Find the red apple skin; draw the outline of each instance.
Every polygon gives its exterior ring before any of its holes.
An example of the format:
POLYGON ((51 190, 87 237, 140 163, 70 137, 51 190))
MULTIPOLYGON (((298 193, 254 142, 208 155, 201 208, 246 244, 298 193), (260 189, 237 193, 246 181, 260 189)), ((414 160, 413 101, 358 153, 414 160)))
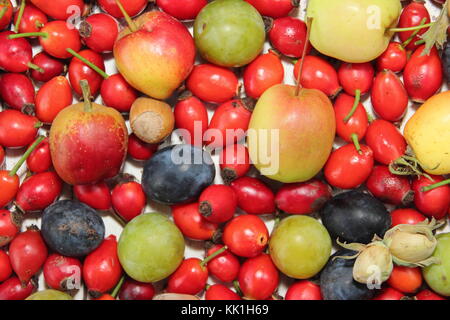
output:
POLYGON ((120 113, 115 109, 92 103, 92 111, 84 111, 84 103, 77 103, 62 110, 55 119, 50 131, 50 145, 51 155, 54 167, 59 176, 67 183, 73 185, 94 183, 109 178, 113 177, 119 173, 127 152, 128 134, 124 119, 120 113))
POLYGON ((171 96, 174 90, 178 88, 191 72, 195 58, 195 49, 194 40, 185 26, 177 20, 164 12, 152 11, 143 14, 134 20, 138 31, 132 32, 127 26, 119 35, 114 46, 113 52, 119 72, 123 75, 127 82, 136 89, 154 98, 164 100, 171 96))

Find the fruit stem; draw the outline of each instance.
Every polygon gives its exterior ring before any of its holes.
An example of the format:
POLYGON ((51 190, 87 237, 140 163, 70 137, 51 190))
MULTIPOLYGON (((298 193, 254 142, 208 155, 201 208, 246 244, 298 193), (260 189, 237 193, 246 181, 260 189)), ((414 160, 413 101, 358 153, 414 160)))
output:
POLYGON ((127 23, 129 28, 132 32, 136 32, 137 30, 137 28, 135 24, 126 11, 123 6, 120 0, 115 0, 116 2, 127 23))
POLYGON ((43 126, 43 123, 39 121, 35 123, 34 128, 39 128, 43 126))
POLYGON ((34 36, 38 37, 42 37, 46 38, 48 37, 48 33, 46 32, 30 32, 28 33, 24 33, 12 34, 8 36, 8 39, 12 39, 28 37, 34 37, 34 36))
POLYGON ((403 32, 419 30, 432 26, 434 23, 435 22, 431 22, 431 23, 420 25, 412 27, 402 28, 394 28, 388 29, 388 31, 393 32, 403 32))
POLYGON ((358 136, 356 133, 352 133, 351 135, 351 139, 358 153, 361 154, 363 153, 360 146, 358 136))
POLYGON ((29 68, 37 71, 40 73, 44 73, 44 69, 30 62, 27 65, 29 68))
POLYGON ((84 63, 100 75, 106 80, 109 76, 104 71, 94 64, 76 52, 72 49, 71 48, 67 48, 66 51, 73 55, 75 57, 82 61, 84 63))
POLYGON ((450 184, 450 179, 447 179, 429 186, 423 187, 421 189, 422 192, 426 192, 442 186, 450 184))
POLYGON ((43 23, 38 20, 36 20, 35 23, 35 27, 39 29, 43 27, 45 25, 43 23))
POLYGON ((303 70, 304 60, 306 56, 308 46, 310 37, 311 26, 313 18, 308 17, 307 20, 307 34, 305 40, 302 56, 300 64, 299 71, 297 79, 297 85, 295 91, 295 96, 298 96, 302 87, 301 82, 301 78, 303 70))
POLYGON ((119 281, 113 290, 111 294, 112 297, 115 298, 116 298, 116 297, 120 290, 123 284, 125 279, 125 275, 123 275, 120 279, 119 281))
POLYGON ((19 27, 21 22, 25 7, 26 1, 24 0, 22 0, 20 6, 17 19, 15 23, 14 28, 15 32, 18 33, 19 31, 19 27))
POLYGON ((91 94, 89 84, 87 80, 83 79, 84 80, 80 80, 80 88, 81 86, 84 102, 84 111, 87 112, 91 112, 92 110, 91 94))
POLYGON ((3 7, 0 11, 0 21, 6 13, 8 9, 8 6, 3 7))
POLYGON ((355 113, 360 101, 361 96, 361 92, 360 89, 356 89, 355 94, 355 98, 354 103, 351 110, 350 111, 347 116, 343 119, 344 123, 347 123, 349 120, 354 114, 355 113))
MULTIPOLYGON (((415 38, 415 37, 420 31, 420 29, 416 29, 407 40, 400 45, 404 48, 415 38)), ((423 26, 425 23, 427 19, 425 18, 424 17, 421 21, 420 26, 423 26)))
POLYGON ((224 252, 229 248, 226 245, 224 246, 207 257, 200 263, 201 267, 203 267, 209 262, 216 257, 224 252))
POLYGON ((414 43, 416 46, 419 45, 424 44, 426 41, 424 39, 420 39, 422 40, 419 40, 414 43))
POLYGON ((243 293, 240 287, 238 280, 234 280, 233 283, 233 285, 238 295, 242 297, 243 295, 243 293))
POLYGON ((45 138, 45 136, 39 136, 35 141, 27 150, 22 156, 12 169, 10 170, 9 175, 10 176, 12 177, 16 175, 17 172, 29 156, 36 148, 45 138))

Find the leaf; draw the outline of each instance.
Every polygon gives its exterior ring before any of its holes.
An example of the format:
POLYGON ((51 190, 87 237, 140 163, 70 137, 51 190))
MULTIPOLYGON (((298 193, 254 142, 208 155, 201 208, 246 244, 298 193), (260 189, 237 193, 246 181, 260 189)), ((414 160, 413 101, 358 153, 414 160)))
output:
POLYGON ((447 39, 447 30, 450 24, 450 19, 448 14, 448 10, 447 8, 449 4, 448 0, 447 0, 443 6, 442 10, 438 18, 429 29, 427 32, 423 34, 422 39, 425 40, 425 48, 422 52, 421 56, 428 55, 435 44, 439 49, 443 48, 444 44, 447 39))

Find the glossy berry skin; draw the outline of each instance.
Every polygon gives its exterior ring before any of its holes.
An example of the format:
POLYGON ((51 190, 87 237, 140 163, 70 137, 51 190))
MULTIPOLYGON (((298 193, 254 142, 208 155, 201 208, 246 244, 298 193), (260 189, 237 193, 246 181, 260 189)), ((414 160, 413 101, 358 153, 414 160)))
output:
POLYGON ((391 287, 404 293, 415 293, 420 287, 423 281, 421 269, 417 267, 413 268, 395 265, 393 269, 390 278, 386 281, 391 287))
MULTIPOLYGON (((429 13, 423 2, 417 1, 413 1, 406 6, 401 13, 398 25, 399 28, 404 28, 418 26, 420 25, 423 19, 425 19, 424 24, 430 23, 430 17, 429 13)), ((414 50, 419 46, 414 44, 421 39, 420 35, 423 35, 430 27, 421 29, 417 34, 412 40, 406 47, 407 50, 414 50)), ((414 31, 405 31, 398 33, 401 42, 405 42, 411 36, 414 31)))
POLYGON ((63 76, 56 76, 44 84, 39 90, 36 97, 36 116, 41 121, 48 124, 52 123, 60 111, 69 106, 72 105, 73 100, 72 89, 67 79, 63 76))
POLYGON ((212 285, 206 290, 205 295, 205 300, 241 300, 241 297, 233 291, 224 285, 222 284, 216 284, 212 285))
POLYGON ((394 125, 386 120, 379 119, 371 122, 367 130, 365 139, 368 146, 372 149, 375 160, 385 165, 389 165, 393 161, 397 159, 405 153, 407 145, 405 139, 394 125))
POLYGON ((89 185, 77 185, 73 186, 73 191, 78 200, 97 210, 107 210, 111 208, 112 204, 110 190, 106 183, 102 182, 97 183, 89 185))
POLYGON ((48 23, 39 31, 44 32, 48 34, 47 37, 40 36, 39 39, 40 44, 46 53, 56 58, 63 59, 71 58, 73 56, 65 50, 68 48, 70 48, 76 52, 80 51, 81 46, 81 42, 78 30, 76 29, 69 29, 65 21, 56 20, 48 23))
POLYGON ((317 284, 307 280, 301 280, 291 285, 288 289, 285 296, 285 300, 323 300, 320 288, 317 284))
POLYGON ((222 223, 230 220, 233 216, 237 208, 237 197, 232 187, 224 185, 211 185, 201 192, 199 199, 199 210, 202 215, 209 221, 215 223, 222 223))
POLYGON ((223 103, 233 98, 237 94, 238 86, 238 80, 235 74, 229 69, 209 64, 195 65, 192 71, 186 82, 187 89, 193 93, 193 95, 206 102, 217 103, 223 103))
POLYGON ((42 267, 47 257, 48 251, 40 232, 36 227, 30 229, 17 235, 10 244, 9 250, 9 254, 12 267, 15 273, 19 278, 22 283, 27 283, 42 267))
POLYGON ((5 31, 0 33, 0 68, 8 72, 21 73, 27 71, 29 67, 28 65, 32 59, 32 48, 30 44, 27 40, 23 38, 13 39, 8 39, 8 36, 14 34, 12 31, 5 31))
POLYGON ((257 215, 274 213, 275 209, 275 198, 274 194, 270 188, 266 186, 263 182, 255 178, 245 176, 234 180, 231 184, 231 186, 234 190, 237 196, 238 202, 238 207, 247 213, 257 215))
POLYGON ((269 52, 259 56, 248 65, 245 69, 243 77, 246 95, 252 98, 257 99, 261 96, 263 92, 272 86, 283 82, 284 76, 284 68, 278 55, 270 49, 269 52))
POLYGON ((184 260, 175 272, 168 278, 167 292, 173 293, 188 294, 195 295, 202 291, 206 285, 208 277, 208 269, 204 266, 201 265, 201 260, 197 258, 189 258, 184 260))
POLYGON ((82 264, 79 260, 75 258, 67 257, 55 253, 50 255, 49 255, 43 266, 43 271, 45 282, 51 289, 66 291, 64 290, 75 289, 76 285, 81 285, 82 268, 82 264))
POLYGON ((100 246, 89 254, 84 261, 83 266, 83 278, 90 294, 94 297, 99 297, 100 295, 112 289, 118 282, 122 274, 122 268, 120 264, 117 252, 117 241, 115 235, 111 235, 104 239, 100 246))
POLYGON ((5 152, 3 148, 3 147, 0 146, 0 170, 2 170, 4 166, 5 160, 5 152))
POLYGON ((376 62, 378 71, 389 70, 395 73, 401 72, 406 65, 407 61, 407 55, 406 50, 402 47, 401 43, 393 41, 394 42, 390 42, 387 48, 380 57, 377 58, 376 62))
POLYGON ((0 209, 0 247, 7 245, 19 232, 22 221, 21 216, 17 214, 4 209, 0 209))
MULTIPOLYGON (((237 278, 240 268, 240 263, 237 257, 227 250, 212 259, 208 262, 207 266, 210 274, 214 276, 218 279, 223 282, 231 282, 237 278)), ((224 246, 219 244, 220 245, 215 245, 208 249, 206 256, 209 256, 224 246)))
POLYGON ((32 294, 36 288, 32 281, 27 282, 24 286, 19 279, 15 275, 4 282, 0 284, 0 300, 25 300, 28 296, 32 294))
POLYGON ((37 126, 39 121, 35 117, 26 115, 16 110, 8 109, 0 112, 0 145, 7 148, 19 148, 24 147, 32 143, 36 137, 38 130, 37 126))
POLYGON ((206 108, 202 101, 201 101, 195 96, 188 95, 188 96, 179 100, 174 107, 175 127, 179 129, 185 143, 187 143, 201 147, 203 144, 203 138, 208 126, 208 113, 206 108), (184 136, 182 131, 187 130, 186 134, 184 136))
POLYGON ((278 18, 287 16, 293 8, 299 6, 299 1, 294 0, 245 0, 254 6, 258 11, 261 15, 266 16, 273 18, 278 18))
POLYGON ((12 4, 10 0, 6 0, 0 4, 0 10, 5 10, 4 8, 6 7, 6 10, 3 15, 1 19, 0 20, 0 30, 2 30, 4 29, 10 24, 13 13, 13 8, 12 4))
POLYGON ((374 162, 372 149, 364 145, 361 145, 361 154, 358 152, 353 144, 348 144, 332 152, 324 168, 324 173, 328 183, 335 187, 343 189, 353 189, 364 183, 369 176, 372 170, 374 162))
POLYGON ((258 300, 263 300, 270 297, 278 286, 279 280, 278 272, 269 255, 265 254, 259 254, 261 255, 248 259, 242 265, 238 277, 239 285, 245 297, 248 298, 258 300))
MULTIPOLYGON (((127 13, 132 17, 140 13, 147 5, 148 1, 146 0, 128 0, 126 1, 121 1, 122 5, 127 13)), ((105 11, 111 15, 116 18, 123 18, 123 15, 118 6, 115 0, 99 0, 98 3, 100 5, 101 9, 105 11)))
POLYGON ((217 148, 236 143, 244 138, 247 131, 252 113, 247 109, 249 108, 243 100, 231 100, 222 104, 216 109, 210 122, 207 133, 205 136, 205 140, 209 142, 207 144, 209 148, 217 148), (230 130, 232 134, 230 138, 230 130))
POLYGON ((387 288, 382 289, 378 295, 371 300, 401 300, 403 297, 404 299, 404 294, 401 292, 395 289, 390 287, 385 287, 387 288))
POLYGON ((417 209, 425 215, 429 217, 433 217, 437 220, 444 218, 447 214, 449 209, 450 203, 450 186, 446 185, 439 187, 429 191, 423 192, 421 189, 424 187, 440 182, 444 180, 441 176, 431 175, 431 178, 435 181, 432 181, 424 176, 415 179, 412 184, 412 188, 414 192, 414 203, 417 209))
POLYGON ((269 235, 267 227, 259 217, 252 215, 242 215, 234 218, 225 226, 222 240, 232 253, 241 257, 249 258, 258 256, 264 249, 268 243, 269 235))
MULTIPOLYGON (((103 80, 103 77, 80 60, 73 56, 68 70, 70 83, 73 89, 78 95, 82 95, 82 91, 79 82, 84 79, 88 81, 91 93, 94 97, 99 91, 103 80)), ((99 54, 91 50, 83 50, 77 53, 83 57, 88 60, 102 70, 105 71, 105 67, 103 57, 99 54)))
POLYGON ((0 283, 6 280, 10 277, 12 273, 12 269, 8 254, 5 251, 1 250, 0 251, 0 283))
POLYGON ((100 93, 103 101, 106 106, 113 108, 123 113, 129 112, 133 103, 138 97, 138 92, 134 88, 129 85, 120 73, 112 75, 102 81, 100 89, 100 93))
POLYGON ((26 161, 27 167, 31 172, 36 173, 40 173, 48 171, 51 168, 52 164, 50 151, 48 138, 45 138, 32 152, 26 161))
POLYGON ((426 289, 421 291, 415 296, 417 300, 446 300, 446 299, 438 295, 430 290, 426 289))
POLYGON ((407 177, 392 174, 387 166, 377 165, 373 169, 369 177, 366 182, 367 189, 377 198, 383 202, 399 206, 400 205, 406 205, 410 203, 412 195, 411 185, 407 177))
POLYGON ((62 191, 62 181, 56 173, 52 171, 47 171, 49 172, 38 173, 26 179, 20 187, 17 193, 15 203, 23 212, 31 212, 43 210, 57 200, 62 191))
POLYGON ((81 24, 80 27, 80 34, 84 43, 92 50, 98 53, 102 53, 111 52, 113 48, 114 44, 119 32, 119 25, 117 21, 111 16, 107 14, 101 13, 89 15, 81 24))
POLYGON ((119 294, 119 300, 152 300, 155 293, 155 289, 151 283, 144 283, 136 281, 132 279, 126 279, 121 288, 119 294))
POLYGON ((352 142, 352 135, 356 134, 358 140, 362 140, 366 133, 369 124, 368 121, 367 113, 362 103, 359 103, 353 115, 345 122, 344 120, 350 112, 353 106, 355 98, 345 93, 341 93, 335 101, 334 103, 334 107, 336 122, 336 131, 337 135, 343 139, 348 142, 352 142))
POLYGON ((339 81, 345 92, 350 95, 355 95, 355 91, 360 90, 362 95, 368 92, 372 86, 374 74, 374 70, 371 63, 342 63, 338 70, 338 75, 339 81))
POLYGON ((73 14, 77 12, 81 14, 85 14, 86 6, 82 0, 60 0, 56 2, 49 2, 45 0, 31 0, 30 2, 32 3, 41 10, 47 15, 54 19, 62 20, 66 20, 73 14), (73 9, 76 8, 77 10, 73 9))
POLYGON ((230 183, 236 179, 242 177, 247 174, 250 169, 250 160, 249 153, 247 147, 241 144, 235 144, 227 146, 220 151, 219 158, 219 163, 221 171, 221 175, 225 183, 230 183))
POLYGON ((436 47, 433 47, 429 55, 421 56, 426 45, 422 45, 416 50, 408 61, 403 73, 403 79, 408 96, 415 102, 422 103, 435 94, 442 86, 443 74, 442 62, 436 47))
POLYGON ((50 56, 44 52, 40 52, 34 56, 31 62, 44 70, 44 72, 42 73, 36 70, 31 70, 31 77, 37 81, 46 82, 57 76, 62 74, 65 69, 65 64, 61 61, 50 56))
POLYGON ((129 135, 128 142, 128 155, 130 155, 133 159, 142 161, 150 159, 152 155, 156 152, 159 145, 157 144, 150 144, 145 142, 141 140, 132 133, 129 135))
POLYGON ((132 182, 121 183, 114 187, 111 193, 112 204, 114 209, 125 221, 129 221, 138 215, 141 214, 146 204, 146 196, 140 184, 132 181, 132 182))
POLYGON ((406 209, 397 209, 391 212, 392 223, 392 227, 394 227, 400 224, 416 224, 420 222, 422 222, 427 218, 418 211, 414 209, 408 208, 404 208, 406 209))
POLYGON ((178 205, 172 207, 172 213, 174 222, 181 231, 183 235, 191 239, 196 240, 211 240, 220 226, 205 219, 200 213, 198 209, 199 207, 199 202, 194 202, 194 203, 178 205))
POLYGON ((320 210, 324 203, 331 198, 331 191, 329 186, 323 182, 317 179, 313 179, 306 182, 300 183, 286 184, 280 188, 276 194, 275 201, 278 209, 290 214, 309 214, 320 210))
POLYGON ((0 170, 0 186, 2 190, 2 193, 0 193, 0 208, 4 207, 12 201, 16 195, 19 188, 20 180, 16 173, 16 175, 11 176, 7 170, 0 170))
POLYGON ((35 100, 35 91, 34 86, 30 79, 26 76, 22 74, 16 73, 7 73, 0 76, 0 96, 3 101, 10 107, 17 110, 21 111, 25 107, 33 107, 35 100))
MULTIPOLYGON (((304 61, 303 68, 302 76, 300 82, 303 87, 309 89, 316 89, 321 91, 330 97, 334 97, 341 91, 341 87, 338 80, 338 76, 336 70, 325 60, 319 57, 315 56, 306 56, 304 61)), ((300 67, 301 63, 301 59, 294 65, 294 75, 295 79, 298 79, 298 74, 300 67)))
MULTIPOLYGON (((46 14, 32 4, 27 3, 24 9, 22 17, 19 26, 19 33, 39 32, 43 25, 45 25, 48 21, 46 14)), ((16 24, 19 13, 19 9, 14 16, 14 24, 16 24)))
MULTIPOLYGON (((300 58, 306 44, 307 26, 302 20, 292 17, 283 17, 274 20, 273 25, 268 34, 269 39, 274 48, 286 56, 300 58)), ((309 44, 307 48, 307 54, 310 50, 311 46, 309 44)))
POLYGON ((195 19, 198 14, 203 7, 208 3, 207 0, 184 0, 181 6, 179 2, 171 0, 156 0, 157 6, 165 12, 178 19, 179 20, 191 20, 195 19))

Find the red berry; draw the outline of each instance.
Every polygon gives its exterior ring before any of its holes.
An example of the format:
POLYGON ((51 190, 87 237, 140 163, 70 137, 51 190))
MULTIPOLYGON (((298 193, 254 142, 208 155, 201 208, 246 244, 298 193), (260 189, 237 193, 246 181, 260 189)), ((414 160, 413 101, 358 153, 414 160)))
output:
POLYGON ((197 258, 191 258, 184 260, 175 272, 168 278, 167 292, 174 293, 195 295, 202 291, 205 288, 208 277, 208 269, 202 265, 202 261, 197 258))
POLYGON ((214 223, 207 220, 200 214, 199 210, 199 205, 196 201, 195 203, 178 205, 172 207, 172 213, 174 222, 181 231, 183 235, 191 239, 198 240, 208 240, 212 239, 218 229, 218 224, 214 223))
POLYGON ((99 13, 88 16, 81 24, 80 27, 80 34, 83 39, 84 43, 91 49, 98 53, 110 52, 113 48, 114 43, 118 35, 119 31, 119 25, 117 21, 111 16, 103 13, 99 13))
POLYGON ((12 273, 12 269, 9 257, 7 253, 5 251, 1 250, 0 251, 0 283, 6 280, 10 277, 12 273))
POLYGON ((238 203, 238 207, 249 214, 261 215, 262 214, 270 214, 275 212, 275 196, 271 189, 258 179, 251 177, 245 176, 234 180, 231 184, 231 186, 234 190, 237 196, 238 203))
POLYGON ((138 215, 141 214, 146 204, 147 199, 142 187, 139 183, 135 182, 125 182, 127 183, 122 183, 115 186, 111 193, 111 198, 113 207, 117 214, 118 214, 127 221, 131 220, 138 215))
POLYGON ((416 224, 420 222, 422 222, 427 218, 415 209, 406 208, 404 209, 398 209, 391 212, 392 223, 391 227, 394 227, 400 224, 416 224))
POLYGON ((237 199, 236 195, 234 191, 230 186, 222 185, 212 185, 204 189, 199 198, 199 210, 202 215, 209 221, 215 223, 222 223, 230 220, 233 216, 237 208, 237 199))
POLYGON ((230 289, 224 285, 220 284, 214 284, 209 287, 206 291, 205 296, 205 300, 241 300, 240 296, 230 289))
POLYGON ((132 279, 127 279, 123 284, 120 290, 119 295, 119 300, 152 300, 155 293, 155 289, 151 283, 144 283, 136 281, 132 279))
POLYGON ((219 162, 221 170, 221 175, 225 183, 229 183, 240 177, 244 176, 249 171, 250 167, 250 160, 249 153, 247 147, 241 144, 235 144, 226 146, 222 149, 219 155, 219 162))
MULTIPOLYGON (((231 282, 237 278, 239 272, 240 266, 239 261, 237 257, 227 250, 226 250, 208 262, 207 266, 210 273, 218 279, 223 282, 231 282)), ((208 250, 207 251, 207 256, 211 255, 215 252, 223 247, 223 245, 215 245, 208 250)))
POLYGON ((51 254, 47 259, 43 267, 43 271, 45 282, 50 288, 57 290, 67 290, 78 289, 81 285, 82 267, 81 263, 78 259, 70 257, 66 257, 58 254, 51 254))
POLYGON ((307 280, 302 280, 297 282, 296 282, 289 287, 286 293, 285 300, 323 300, 320 288, 317 284, 307 280))
POLYGON ((109 187, 103 181, 98 183, 89 185, 77 185, 73 186, 73 191, 78 200, 97 210, 107 210, 111 208, 111 196, 109 187))
MULTIPOLYGON (((305 22, 299 19, 292 17, 284 17, 273 20, 273 25, 268 34, 270 41, 274 48, 281 52, 283 54, 290 57, 299 57, 303 54, 304 47, 307 43, 306 37, 307 33, 307 27, 305 22)), ((308 43, 307 54, 310 50, 311 47, 308 43)))

